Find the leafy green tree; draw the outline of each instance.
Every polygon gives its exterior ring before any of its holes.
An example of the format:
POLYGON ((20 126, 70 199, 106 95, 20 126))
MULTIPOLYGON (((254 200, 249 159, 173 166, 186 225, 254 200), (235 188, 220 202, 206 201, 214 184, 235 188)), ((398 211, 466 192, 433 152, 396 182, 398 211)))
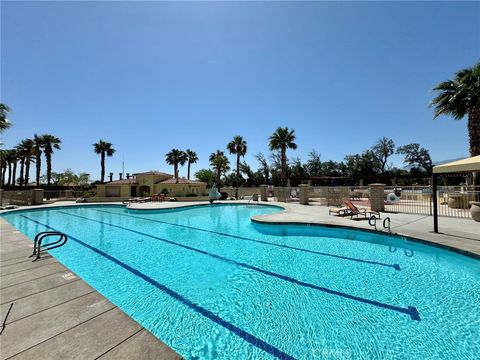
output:
POLYGON ((195 178, 199 181, 204 182, 208 184, 208 186, 212 186, 215 181, 215 174, 212 170, 208 169, 200 169, 194 174, 195 178))
POLYGON ((404 163, 414 167, 419 168, 425 171, 429 175, 431 175, 433 166, 431 158, 428 150, 422 147, 417 143, 414 143, 402 146, 397 149, 397 153, 405 156, 404 163))
POLYGON ((282 186, 286 186, 287 157, 286 154, 287 149, 296 149, 297 145, 295 142, 296 137, 295 133, 293 129, 291 130, 287 127, 283 128, 279 126, 274 133, 270 136, 269 141, 269 147, 271 151, 278 150, 280 151, 281 161, 281 182, 282 186))
POLYGON ((43 136, 42 134, 43 147, 46 160, 47 170, 47 186, 50 186, 52 174, 52 154, 54 153, 54 149, 60 150, 61 149, 60 144, 61 144, 61 140, 57 137, 49 134, 44 134, 43 136))
POLYGON ((166 163, 174 166, 174 176, 176 180, 177 183, 178 181, 178 167, 179 165, 183 166, 188 159, 188 155, 184 151, 177 149, 173 148, 165 155, 166 157, 166 163))
POLYGON ((10 127, 11 125, 10 121, 8 119, 8 115, 11 110, 6 104, 0 103, 0 132, 2 132, 10 127))
POLYGON ((268 185, 269 183, 270 185, 270 168, 266 158, 265 157, 263 153, 260 152, 255 155, 255 157, 259 163, 259 168, 258 170, 262 173, 264 180, 264 184, 268 185))
POLYGON ((85 173, 80 173, 76 174, 75 172, 70 169, 66 169, 63 173, 58 174, 58 185, 65 186, 69 187, 72 190, 79 190, 89 185, 90 183, 89 174, 85 173))
POLYGON ((192 150, 188 149, 186 150, 187 158, 187 179, 190 180, 190 170, 191 164, 195 163, 199 160, 197 154, 192 150))
POLYGON ((464 69, 457 72, 452 80, 443 81, 434 87, 433 89, 437 94, 435 98, 431 101, 430 106, 434 108, 434 118, 443 115, 451 115, 456 121, 468 116, 468 125, 470 155, 475 156, 480 155, 480 61, 472 67, 464 69))
POLYGON ((230 169, 229 165, 229 161, 228 159, 223 152, 224 151, 217 150, 217 151, 211 154, 209 158, 210 163, 215 172, 216 176, 216 180, 218 191, 220 191, 221 187, 221 178, 222 174, 226 174, 226 172, 230 169))
POLYGON ((99 142, 94 144, 93 143, 94 151, 95 153, 100 155, 101 159, 101 183, 104 183, 105 173, 105 156, 112 157, 116 150, 113 148, 113 144, 109 142, 107 142, 103 140, 99 140, 99 142))
POLYGON ((382 174, 386 174, 388 158, 395 153, 395 144, 393 140, 386 137, 381 137, 377 142, 372 148, 371 150, 379 165, 379 169, 382 174))
POLYGON ((247 151, 247 144, 245 140, 244 140, 242 136, 235 136, 232 141, 227 144, 227 150, 229 150, 230 154, 236 154, 236 186, 237 188, 235 197, 238 199, 238 188, 240 184, 240 158, 245 156, 247 151))
POLYGON ((310 176, 321 176, 322 172, 322 167, 321 158, 320 154, 317 151, 313 150, 309 153, 309 159, 305 165, 306 171, 309 177, 310 176))

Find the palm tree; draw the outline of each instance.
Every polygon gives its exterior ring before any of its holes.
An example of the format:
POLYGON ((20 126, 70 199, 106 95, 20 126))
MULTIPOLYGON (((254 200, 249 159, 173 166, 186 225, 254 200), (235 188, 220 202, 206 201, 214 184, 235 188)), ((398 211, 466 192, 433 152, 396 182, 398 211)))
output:
POLYGON ((5 150, 4 153, 4 160, 8 169, 9 174, 8 175, 8 179, 5 183, 9 185, 7 186, 12 186, 12 177, 13 179, 13 184, 15 181, 15 176, 14 176, 12 171, 12 167, 16 161, 16 154, 15 150, 11 149, 13 150, 5 150))
POLYGON ((30 165, 32 161, 32 158, 34 154, 34 141, 28 138, 21 141, 17 148, 20 152, 21 160, 21 177, 20 184, 25 185, 25 189, 28 186, 29 178, 30 165))
POLYGON ((16 185, 16 176, 17 164, 19 159, 19 155, 16 149, 11 149, 10 152, 11 152, 12 160, 12 166, 13 164, 12 173, 12 181, 11 186, 15 187, 16 185))
POLYGON ((220 193, 221 185, 221 175, 226 172, 230 169, 229 165, 229 161, 222 151, 218 150, 216 152, 211 154, 209 158, 210 163, 216 173, 216 181, 218 190, 220 193))
POLYGON ((166 163, 174 166, 174 176, 176 180, 177 183, 178 181, 178 166, 179 164, 183 166, 187 160, 188 156, 184 151, 177 149, 173 148, 170 152, 165 155, 166 157, 166 163))
POLYGON ((246 156, 245 155, 247 151, 247 144, 243 137, 239 136, 235 136, 232 141, 227 144, 227 150, 229 150, 230 154, 236 154, 237 157, 236 162, 236 194, 235 196, 238 200, 238 189, 240 182, 240 158, 244 156, 246 156))
POLYGON ((199 160, 197 154, 192 150, 188 149, 186 150, 187 158, 187 179, 190 180, 190 168, 191 164, 195 163, 199 160))
POLYGON ((469 145, 470 155, 473 156, 480 155, 480 61, 472 67, 464 69, 457 72, 453 80, 448 80, 440 83, 432 89, 437 92, 437 96, 431 101, 430 107, 434 107, 435 112, 434 117, 435 118, 441 115, 451 115, 456 121, 464 118, 466 114, 468 118, 469 145))
POLYGON ((44 147, 43 137, 36 134, 35 133, 33 141, 34 145, 33 150, 34 148, 34 153, 36 165, 36 186, 38 187, 40 184, 41 164, 41 159, 42 151, 44 147))
POLYGON ((105 173, 105 156, 107 156, 112 157, 116 150, 113 148, 113 144, 102 140, 98 140, 100 142, 93 144, 95 154, 100 154, 101 158, 101 183, 105 182, 104 181, 105 173))
POLYGON ((49 134, 43 134, 42 137, 44 148, 44 153, 46 158, 47 172, 47 186, 50 186, 51 180, 52 164, 51 160, 52 160, 53 149, 57 149, 59 150, 61 149, 60 144, 62 143, 60 139, 59 138, 49 134))
POLYGON ((7 166, 7 154, 8 150, 0 150, 0 185, 3 187, 5 183, 5 179, 7 166))
POLYGON ((10 109, 7 105, 0 103, 0 132, 1 132, 6 129, 8 129, 11 125, 7 118, 8 114, 11 110, 10 109))
POLYGON ((282 186, 286 186, 286 167, 287 159, 286 152, 287 148, 294 149, 298 148, 295 142, 296 136, 293 129, 291 130, 287 127, 283 128, 279 126, 274 133, 270 136, 269 141, 269 147, 271 151, 280 150, 281 156, 281 178, 282 186))

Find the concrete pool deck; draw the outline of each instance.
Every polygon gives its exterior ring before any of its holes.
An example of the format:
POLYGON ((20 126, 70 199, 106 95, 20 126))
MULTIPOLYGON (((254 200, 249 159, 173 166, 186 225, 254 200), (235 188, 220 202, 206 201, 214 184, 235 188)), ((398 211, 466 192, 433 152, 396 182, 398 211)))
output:
POLYGON ((103 359, 158 359, 173 360, 181 357, 59 262, 47 253, 38 261, 32 263, 32 241, 9 224, 5 220, 0 218, 0 255, 1 259, 0 274, 0 322, 6 324, 0 336, 0 359, 103 359))
MULTIPOLYGON (((181 357, 51 256, 46 253, 40 261, 34 262, 28 257, 32 252, 32 241, 0 217, 0 254, 1 258, 0 275, 0 323, 8 316, 0 340, 0 359, 63 359, 67 358, 90 359, 180 359, 181 357)), ((480 224, 469 219, 439 218, 440 234, 432 233, 432 217, 420 215, 382 213, 382 218, 390 217, 393 232, 420 239, 446 247, 454 248, 480 258, 480 224)), ((328 216, 328 208, 323 206, 305 206, 296 204, 268 202, 259 204, 276 205, 283 207, 284 211, 274 214, 256 216, 254 220, 270 223, 308 223, 371 229, 367 220, 352 220, 348 217, 328 216)), ((134 208, 144 210, 175 208, 187 206, 209 204, 205 202, 165 202, 136 204, 134 208)), ((23 208, 40 209, 50 207, 80 205, 73 202, 60 202, 50 205, 23 208)), ((229 201, 228 203, 248 203, 245 201, 229 201)), ((102 205, 93 203, 85 206, 102 205)))

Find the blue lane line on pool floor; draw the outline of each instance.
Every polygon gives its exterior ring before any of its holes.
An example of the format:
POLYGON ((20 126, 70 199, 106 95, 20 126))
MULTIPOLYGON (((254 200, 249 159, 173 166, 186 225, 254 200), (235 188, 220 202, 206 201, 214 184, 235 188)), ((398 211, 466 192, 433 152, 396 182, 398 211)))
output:
POLYGON ((373 300, 363 298, 349 294, 301 281, 291 277, 266 270, 241 262, 218 255, 193 247, 145 233, 102 221, 75 214, 59 211, 60 213, 113 227, 157 240, 192 251, 241 267, 284 280, 292 283, 298 285, 341 297, 379 307, 395 311, 409 315, 412 320, 420 321, 419 313, 415 307, 409 306, 406 308, 388 304, 373 300))
MULTIPOLYGON (((154 286, 166 294, 209 319, 240 337, 249 343, 279 359, 286 360, 295 360, 295 358, 289 355, 272 345, 260 339, 225 320, 209 310, 204 308, 145 274, 116 258, 89 244, 77 238, 67 234, 70 239, 113 262, 138 277, 154 286)), ((53 231, 62 231, 21 214, 20 216, 53 231)))
POLYGON ((287 245, 277 244, 269 242, 225 233, 179 224, 172 223, 164 221, 135 216, 120 213, 116 213, 102 210, 94 209, 88 209, 113 215, 120 215, 125 217, 149 221, 193 230, 205 232, 237 239, 249 241, 263 244, 267 245, 299 251, 310 253, 323 256, 331 257, 358 262, 395 268, 393 269, 400 271, 401 269, 399 264, 389 264, 373 261, 354 258, 338 255, 320 252, 291 246, 287 245))

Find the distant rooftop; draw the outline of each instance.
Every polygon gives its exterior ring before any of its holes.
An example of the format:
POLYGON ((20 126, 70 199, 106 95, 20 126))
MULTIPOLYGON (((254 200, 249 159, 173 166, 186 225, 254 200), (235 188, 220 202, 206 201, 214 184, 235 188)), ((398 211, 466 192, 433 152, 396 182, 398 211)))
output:
POLYGON ((108 184, 129 184, 133 185, 138 184, 136 180, 137 179, 131 178, 129 179, 116 180, 109 182, 105 183, 108 184))
POLYGON ((166 173, 157 171, 149 171, 147 172, 134 173, 133 175, 137 176, 138 175, 162 175, 170 177, 174 176, 171 174, 166 173))

